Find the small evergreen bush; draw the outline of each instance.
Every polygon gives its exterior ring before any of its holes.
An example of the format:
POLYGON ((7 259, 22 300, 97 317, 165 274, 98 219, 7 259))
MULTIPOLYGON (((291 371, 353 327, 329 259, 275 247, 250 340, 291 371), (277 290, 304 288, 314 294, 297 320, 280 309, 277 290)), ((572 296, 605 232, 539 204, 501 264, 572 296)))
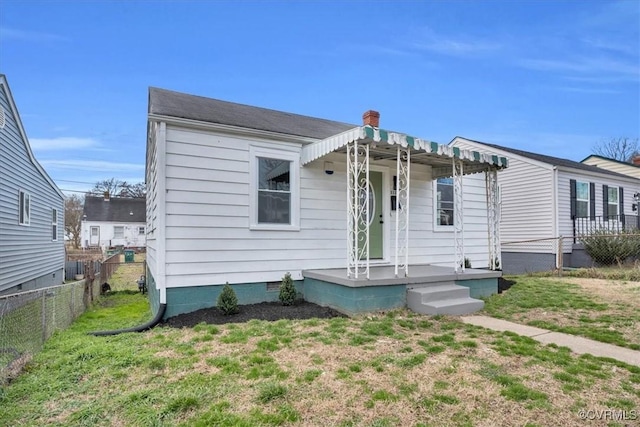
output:
POLYGON ((290 273, 287 272, 283 278, 280 286, 279 293, 279 299, 283 305, 288 306, 293 305, 296 299, 297 293, 292 279, 290 273))
POLYGON ((218 297, 217 302, 217 307, 223 314, 228 315, 234 314, 238 313, 238 300, 234 290, 227 282, 224 286, 221 292, 218 297))
POLYGON ((623 264, 628 258, 640 258, 640 235, 637 230, 622 231, 618 232, 606 230, 598 230, 592 234, 581 239, 587 253, 597 264, 604 265, 623 264))

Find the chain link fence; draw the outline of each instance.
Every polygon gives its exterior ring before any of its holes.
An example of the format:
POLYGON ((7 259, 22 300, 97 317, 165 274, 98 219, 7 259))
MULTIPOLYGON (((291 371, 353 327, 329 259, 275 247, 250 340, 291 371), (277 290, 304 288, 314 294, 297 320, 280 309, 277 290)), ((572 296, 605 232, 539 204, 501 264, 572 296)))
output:
POLYGON ((29 291, 0 297, 0 384, 13 379, 31 359, 35 353, 41 350, 46 340, 52 336, 55 331, 65 329, 93 303, 100 293, 102 284, 106 282, 120 265, 120 255, 116 255, 104 261, 96 272, 93 262, 87 262, 84 268, 86 279, 58 286, 29 291))
POLYGON ((586 234, 575 238, 572 246, 571 267, 631 267, 640 265, 640 230, 636 229, 624 230, 615 233, 605 230, 599 230, 590 234, 586 234))
POLYGON ((560 237, 541 239, 503 242, 501 246, 502 262, 503 273, 512 275, 554 271, 561 275, 565 268, 591 268, 610 267, 619 268, 640 267, 640 232, 636 229, 613 232, 604 230, 575 237, 560 237))

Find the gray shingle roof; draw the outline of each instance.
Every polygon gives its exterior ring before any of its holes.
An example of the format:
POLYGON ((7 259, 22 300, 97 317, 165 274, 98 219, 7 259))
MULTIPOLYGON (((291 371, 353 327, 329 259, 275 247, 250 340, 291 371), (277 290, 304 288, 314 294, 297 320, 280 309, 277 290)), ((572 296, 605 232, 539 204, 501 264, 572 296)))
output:
POLYGON ((131 223, 133 222, 146 223, 146 199, 142 198, 116 198, 112 197, 109 201, 104 201, 104 197, 86 196, 84 204, 83 216, 86 215, 86 220, 91 221, 102 221, 131 223))
POLYGON ((498 145, 464 138, 470 141, 490 147, 501 150, 534 160, 549 164, 555 166, 570 168, 610 175, 617 177, 622 177, 627 179, 631 178, 630 176, 611 171, 601 168, 566 159, 545 155, 530 152, 498 145))
POLYGON ((149 114, 153 114, 188 119, 233 126, 312 138, 322 139, 356 127, 355 125, 268 109, 240 104, 209 98, 181 93, 158 88, 149 87, 149 114))

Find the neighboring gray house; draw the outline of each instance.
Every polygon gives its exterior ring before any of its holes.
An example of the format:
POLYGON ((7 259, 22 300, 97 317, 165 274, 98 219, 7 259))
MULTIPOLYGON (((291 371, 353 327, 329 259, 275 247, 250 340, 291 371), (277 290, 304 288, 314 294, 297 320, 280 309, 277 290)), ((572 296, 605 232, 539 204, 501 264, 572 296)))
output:
POLYGON ((111 197, 106 192, 104 197, 86 196, 84 204, 81 232, 81 243, 83 248, 94 247, 99 247, 103 250, 108 247, 123 246, 129 248, 144 248, 146 244, 146 198, 138 198, 111 197))
POLYGON ((65 257, 64 244, 64 195, 47 174, 34 157, 5 76, 0 74, 0 295, 62 284, 65 257))
POLYGON ((498 183, 501 195, 501 210, 500 231, 503 271, 508 274, 515 274, 552 269, 559 264, 557 241, 550 240, 563 235, 563 265, 576 267, 585 266, 584 252, 580 250, 579 237, 598 229, 619 230, 636 227, 638 223, 638 212, 634 210, 634 195, 640 192, 640 179, 603 168, 569 160, 457 137, 450 144, 451 146, 493 153, 509 157, 509 168, 498 172, 498 183))

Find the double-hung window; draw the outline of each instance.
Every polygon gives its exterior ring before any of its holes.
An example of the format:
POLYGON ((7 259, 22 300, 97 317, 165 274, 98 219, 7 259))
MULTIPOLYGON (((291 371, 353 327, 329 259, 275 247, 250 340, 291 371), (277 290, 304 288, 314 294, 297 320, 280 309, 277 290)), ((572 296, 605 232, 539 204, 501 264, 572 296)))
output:
POLYGON ((446 226, 450 226, 454 225, 454 201, 453 178, 449 177, 450 178, 440 178, 435 181, 435 189, 437 197, 436 198, 435 215, 436 227, 446 226))
POLYGON ((124 226, 114 226, 114 239, 123 239, 124 237, 124 226))
POLYGON ((581 218, 585 218, 589 217, 590 208, 589 204, 590 202, 589 183, 583 182, 576 182, 576 217, 581 218))
POLYGON ((144 235, 145 233, 145 227, 143 226, 139 226, 138 229, 138 234, 140 235, 144 235))
POLYGON ((608 217, 615 219, 620 214, 619 209, 619 189, 616 187, 607 187, 608 196, 607 201, 607 213, 608 217))
POLYGON ((31 212, 30 201, 30 194, 24 191, 20 190, 19 193, 19 225, 30 225, 30 216, 31 212))
POLYGON ((299 151, 282 150, 255 146, 251 146, 250 151, 250 196, 251 200, 250 207, 250 228, 255 229, 284 230, 299 230, 299 151))
POLYGON ((52 241, 57 241, 58 239, 58 213, 57 209, 52 209, 52 241))

